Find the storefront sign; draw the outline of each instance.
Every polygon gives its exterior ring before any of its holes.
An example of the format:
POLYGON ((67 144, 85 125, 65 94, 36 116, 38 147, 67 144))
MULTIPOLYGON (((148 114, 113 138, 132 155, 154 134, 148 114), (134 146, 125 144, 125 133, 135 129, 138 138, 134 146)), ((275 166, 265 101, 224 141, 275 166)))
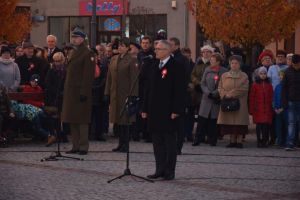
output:
MULTIPOLYGON (((128 10, 128 1, 126 0, 97 0, 96 3, 96 15, 99 16, 105 16, 118 15, 127 14, 128 10), (123 4, 124 1, 124 6, 123 4)), ((91 16, 92 14, 92 7, 93 9, 92 1, 90 0, 86 0, 82 1, 79 1, 79 15, 82 16, 91 16)))

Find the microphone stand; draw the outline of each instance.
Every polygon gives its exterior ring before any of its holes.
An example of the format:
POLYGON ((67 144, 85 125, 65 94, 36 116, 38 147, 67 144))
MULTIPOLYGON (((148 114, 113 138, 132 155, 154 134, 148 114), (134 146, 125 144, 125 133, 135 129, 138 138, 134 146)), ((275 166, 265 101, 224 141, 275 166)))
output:
POLYGON ((130 91, 124 103, 119 117, 121 118, 123 117, 125 113, 127 116, 127 136, 128 148, 126 154, 126 167, 122 175, 119 176, 107 181, 107 183, 110 183, 118 179, 121 179, 126 176, 130 176, 144 180, 149 182, 154 183, 154 181, 141 176, 136 175, 132 173, 129 167, 130 153, 129 149, 130 131, 130 127, 129 122, 130 114, 126 108, 129 106, 130 102, 129 98, 131 97, 134 89, 135 88, 140 76, 141 70, 139 70, 138 74, 135 79, 130 89, 130 91))

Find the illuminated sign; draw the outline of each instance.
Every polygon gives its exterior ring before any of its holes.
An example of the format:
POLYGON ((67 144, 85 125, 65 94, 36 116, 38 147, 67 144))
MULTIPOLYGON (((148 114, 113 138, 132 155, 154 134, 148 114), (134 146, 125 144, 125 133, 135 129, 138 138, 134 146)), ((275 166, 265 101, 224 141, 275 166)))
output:
MULTIPOLYGON (((99 16, 106 16, 127 14, 128 12, 128 1, 126 0, 97 0, 96 3, 96 15, 99 16), (124 1, 124 6, 123 4, 124 1)), ((91 0, 88 1, 86 0, 79 2, 79 15, 82 16, 91 16, 93 7, 92 2, 91 0)))

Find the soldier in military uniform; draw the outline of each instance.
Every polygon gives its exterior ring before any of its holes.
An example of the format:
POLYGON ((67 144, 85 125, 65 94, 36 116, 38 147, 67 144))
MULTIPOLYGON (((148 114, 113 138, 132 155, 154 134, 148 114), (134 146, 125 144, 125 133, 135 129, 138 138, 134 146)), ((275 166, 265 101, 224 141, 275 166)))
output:
POLYGON ((75 49, 71 57, 68 62, 67 67, 67 71, 66 80, 64 86, 64 92, 62 114, 62 122, 70 123, 70 125, 72 136, 72 149, 66 153, 78 154, 83 155, 87 154, 89 146, 88 138, 88 134, 89 124, 91 120, 92 98, 92 84, 94 76, 95 65, 95 61, 93 52, 86 46, 85 41, 86 34, 79 29, 75 29, 72 33, 72 37, 71 39, 75 49))

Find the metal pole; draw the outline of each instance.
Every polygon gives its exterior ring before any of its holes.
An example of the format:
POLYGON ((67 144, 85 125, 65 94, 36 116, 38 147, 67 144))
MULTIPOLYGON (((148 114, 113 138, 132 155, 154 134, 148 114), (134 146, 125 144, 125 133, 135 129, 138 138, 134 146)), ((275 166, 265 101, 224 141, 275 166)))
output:
POLYGON ((122 21, 122 37, 125 37, 127 35, 125 34, 126 28, 126 21, 125 6, 125 0, 123 0, 123 6, 122 21))
POLYGON ((92 11, 91 27, 91 47, 94 48, 96 47, 96 34, 97 36, 96 29, 96 0, 93 0, 92 3, 93 6, 92 11))

